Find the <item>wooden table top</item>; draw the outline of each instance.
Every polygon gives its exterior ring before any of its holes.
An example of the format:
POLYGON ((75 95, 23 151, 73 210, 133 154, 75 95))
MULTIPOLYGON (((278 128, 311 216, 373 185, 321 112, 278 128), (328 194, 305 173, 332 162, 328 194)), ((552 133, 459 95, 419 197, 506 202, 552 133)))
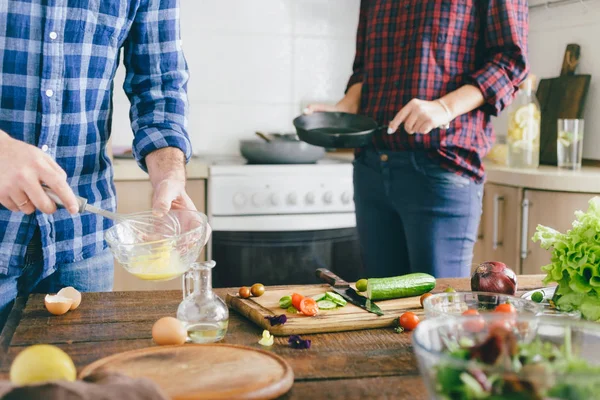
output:
MULTIPOLYGON (((58 317, 50 315, 44 307, 43 295, 33 295, 28 298, 19 298, 0 337, 0 379, 7 379, 11 363, 15 356, 27 346, 41 343, 54 344, 66 351, 79 369, 98 359, 120 352, 152 346, 151 329, 154 322, 163 316, 175 316, 177 307, 181 300, 181 292, 177 291, 85 293, 80 308, 58 317)), ((294 350, 287 345, 287 338, 275 338, 275 345, 270 349, 288 361, 295 372, 295 385, 283 399, 313 399, 317 398, 348 399, 380 398, 407 399, 426 399, 426 392, 412 351, 410 333, 397 334, 391 329, 368 330, 303 336, 312 340, 312 347, 308 350, 294 350)), ((258 343, 262 330, 232 310, 225 343, 262 348, 258 343)), ((468 279, 438 279, 435 292, 442 291, 450 285, 458 291, 471 290, 468 279)), ((542 275, 518 276, 519 292, 541 288, 542 275)), ((229 289, 218 289, 214 291, 224 298, 229 289)))

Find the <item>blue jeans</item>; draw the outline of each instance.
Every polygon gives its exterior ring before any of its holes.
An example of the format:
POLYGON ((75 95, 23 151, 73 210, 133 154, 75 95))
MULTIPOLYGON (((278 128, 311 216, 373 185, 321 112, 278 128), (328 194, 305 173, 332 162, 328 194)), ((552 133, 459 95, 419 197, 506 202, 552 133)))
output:
POLYGON ((94 257, 73 263, 58 265, 55 272, 42 280, 43 266, 43 261, 28 262, 19 270, 20 274, 0 275, 0 330, 3 328, 13 303, 17 296, 26 296, 32 293, 56 293, 63 287, 72 286, 82 292, 106 292, 112 290, 114 273, 114 260, 109 248, 94 257))
POLYGON ((414 151, 394 152, 380 152, 371 149, 363 151, 354 162, 354 183, 357 224, 364 265, 368 277, 396 276, 414 272, 426 272, 438 278, 447 277, 465 277, 470 275, 473 251, 482 210, 483 185, 444 169, 429 158, 425 152, 414 151))

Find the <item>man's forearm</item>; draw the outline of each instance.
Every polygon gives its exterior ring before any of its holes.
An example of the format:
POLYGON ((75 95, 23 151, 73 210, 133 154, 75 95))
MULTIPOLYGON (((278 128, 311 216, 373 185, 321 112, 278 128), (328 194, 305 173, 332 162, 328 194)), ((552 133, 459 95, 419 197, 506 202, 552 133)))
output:
POLYGON ((157 184, 166 179, 178 180, 185 182, 186 178, 185 167, 185 155, 180 149, 173 147, 166 147, 154 151, 147 155, 145 159, 151 183, 154 188, 157 184))
POLYGON ((444 102, 449 109, 452 115, 452 119, 469 112, 482 106, 485 101, 484 97, 480 89, 473 85, 467 84, 454 91, 447 94, 440 99, 444 102))

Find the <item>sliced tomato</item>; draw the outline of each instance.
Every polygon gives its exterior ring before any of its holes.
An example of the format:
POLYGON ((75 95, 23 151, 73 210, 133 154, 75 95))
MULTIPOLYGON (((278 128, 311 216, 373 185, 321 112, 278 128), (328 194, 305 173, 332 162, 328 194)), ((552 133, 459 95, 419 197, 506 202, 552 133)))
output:
POLYGON ((293 293, 292 296, 292 304, 297 310, 301 311, 300 306, 301 301, 304 299, 304 295, 303 297, 302 295, 297 293, 293 293))
POLYGON ((314 299, 308 297, 303 299, 302 299, 300 303, 300 311, 305 315, 310 316, 314 316, 318 314, 319 310, 317 303, 314 299))

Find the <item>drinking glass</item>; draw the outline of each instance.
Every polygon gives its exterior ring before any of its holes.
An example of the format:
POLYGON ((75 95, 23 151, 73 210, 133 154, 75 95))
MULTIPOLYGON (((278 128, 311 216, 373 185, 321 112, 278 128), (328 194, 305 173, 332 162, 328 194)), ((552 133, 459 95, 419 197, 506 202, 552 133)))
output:
POLYGON ((583 138, 584 136, 584 119, 558 119, 557 152, 557 164, 559 168, 574 170, 580 169, 582 164, 583 138))

